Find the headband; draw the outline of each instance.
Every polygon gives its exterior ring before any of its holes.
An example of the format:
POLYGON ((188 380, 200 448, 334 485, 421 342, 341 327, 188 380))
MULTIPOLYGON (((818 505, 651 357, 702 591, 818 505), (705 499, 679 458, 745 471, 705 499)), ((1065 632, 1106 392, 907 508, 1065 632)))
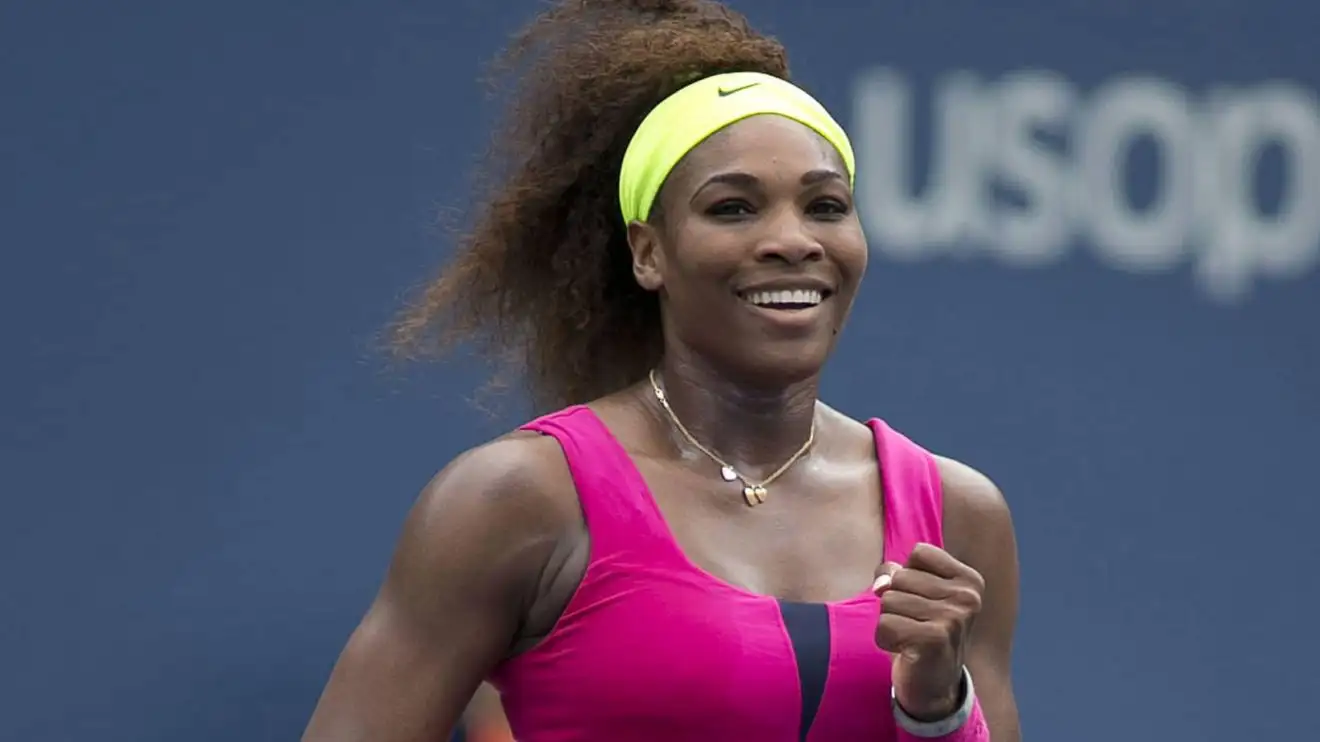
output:
POLYGON ((839 152, 847 169, 850 183, 854 180, 855 160, 850 142, 845 132, 820 103, 802 89, 782 79, 757 72, 732 72, 706 77, 682 88, 661 102, 649 113, 633 136, 624 156, 619 183, 620 206, 625 223, 648 218, 658 192, 670 172, 687 153, 714 133, 740 120, 759 114, 776 114, 796 121, 816 131, 839 152))

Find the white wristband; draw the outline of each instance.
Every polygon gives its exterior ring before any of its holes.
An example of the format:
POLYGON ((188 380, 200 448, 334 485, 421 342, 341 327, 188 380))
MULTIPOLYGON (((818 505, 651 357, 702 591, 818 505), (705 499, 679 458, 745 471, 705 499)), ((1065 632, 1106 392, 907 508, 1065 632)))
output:
POLYGON ((962 670, 961 689, 961 704, 952 714, 943 719, 931 722, 925 722, 917 720, 904 711, 898 702, 896 691, 891 689, 891 703, 894 717, 899 726, 914 736, 922 738, 937 738, 946 736, 957 731, 965 725, 972 715, 975 704, 974 687, 970 673, 964 665, 962 670))

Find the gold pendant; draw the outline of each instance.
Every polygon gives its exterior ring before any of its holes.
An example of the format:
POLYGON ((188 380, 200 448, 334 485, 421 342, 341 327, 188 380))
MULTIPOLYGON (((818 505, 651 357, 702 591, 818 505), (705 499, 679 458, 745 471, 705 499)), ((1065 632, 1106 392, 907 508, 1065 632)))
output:
POLYGON ((755 506, 764 503, 767 495, 766 487, 759 486, 746 486, 743 492, 745 500, 749 506, 755 506))

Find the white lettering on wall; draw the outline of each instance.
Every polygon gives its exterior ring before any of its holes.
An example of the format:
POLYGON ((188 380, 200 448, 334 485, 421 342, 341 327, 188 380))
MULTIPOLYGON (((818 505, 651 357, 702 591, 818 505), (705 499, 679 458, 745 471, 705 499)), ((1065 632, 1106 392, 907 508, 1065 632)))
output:
POLYGON ((1308 274, 1320 260, 1320 107, 1313 92, 1288 82, 1218 90, 1198 98, 1178 84, 1145 75, 1115 78, 1086 93, 1060 75, 1045 70, 1022 70, 990 83, 964 71, 940 77, 930 95, 931 129, 926 171, 917 173, 914 89, 899 71, 877 68, 856 81, 853 133, 858 157, 858 204, 875 248, 895 259, 912 260, 983 249, 1010 266, 1031 267, 1052 264, 1074 247, 1085 244, 1104 265, 1134 273, 1168 272, 1190 263, 1195 279, 1211 297, 1228 302, 1247 296, 1258 277, 1287 280, 1308 274), (1130 154, 1143 142, 1158 154, 1153 194, 1148 203, 1136 205, 1128 187, 1130 154), (1279 204, 1264 209, 1257 184, 1262 157, 1272 149, 1281 156, 1283 177, 1279 204), (996 188, 1015 194, 1013 204, 995 196, 996 188))

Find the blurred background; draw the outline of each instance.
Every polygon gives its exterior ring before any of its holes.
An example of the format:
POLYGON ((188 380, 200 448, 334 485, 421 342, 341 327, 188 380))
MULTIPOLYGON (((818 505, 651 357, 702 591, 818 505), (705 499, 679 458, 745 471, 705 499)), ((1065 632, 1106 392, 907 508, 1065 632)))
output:
MULTIPOLYGON (((467 359, 435 368, 390 369, 376 349, 380 331, 413 288, 442 264, 450 245, 437 216, 464 203, 466 175, 493 116, 476 81, 482 65, 539 6, 530 0, 96 3, 49 1, 0 4, 0 486, 0 738, 26 742, 288 740, 298 738, 340 648, 375 592, 404 513, 425 481, 457 452, 518 424, 526 411, 516 399, 492 416, 470 404, 485 370, 467 359)), ((1027 738, 1076 742, 1285 738, 1314 723, 1317 596, 1320 424, 1320 74, 1314 41, 1320 10, 1285 0, 1032 0, 916 2, 734 0, 733 4, 789 46, 797 75, 852 131, 860 158, 859 202, 874 252, 870 277, 826 382, 826 399, 856 417, 880 416, 933 450, 966 460, 998 480, 1016 513, 1024 581, 1015 677, 1027 738)))

